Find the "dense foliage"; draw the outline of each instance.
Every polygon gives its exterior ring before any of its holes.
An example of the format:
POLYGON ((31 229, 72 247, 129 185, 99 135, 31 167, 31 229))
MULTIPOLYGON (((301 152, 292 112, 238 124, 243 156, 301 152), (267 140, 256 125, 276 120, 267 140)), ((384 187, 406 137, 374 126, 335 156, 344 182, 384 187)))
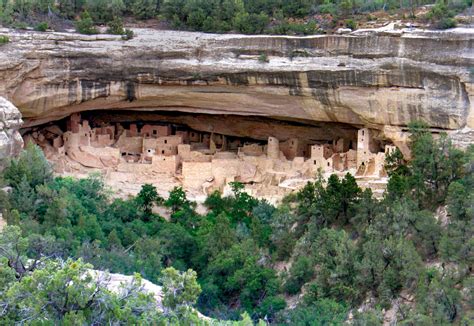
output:
MULTIPOLYGON (((94 300, 73 310, 68 305, 60 314, 35 284, 49 284, 56 300, 70 290, 56 287, 91 263, 97 269, 126 274, 140 273, 145 279, 162 284, 165 290, 177 295, 165 299, 165 317, 172 321, 189 319, 190 307, 197 298, 197 309, 217 319, 239 319, 244 311, 255 321, 262 318, 273 324, 316 325, 340 324, 347 319, 349 312, 365 303, 363 311, 353 312, 353 322, 359 325, 381 325, 382 309, 388 309, 398 300, 398 321, 405 325, 468 324, 472 319, 474 203, 474 146, 464 152, 454 148, 445 134, 435 139, 423 124, 417 123, 411 126, 412 159, 408 164, 397 150, 386 161, 390 178, 387 192, 381 200, 374 199, 370 190, 361 190, 350 173, 342 178, 333 175, 326 181, 319 177, 297 193, 288 197, 277 207, 248 195, 240 183, 232 183, 233 196, 223 197, 216 191, 204 201, 209 213, 200 216, 182 188, 174 188, 167 199, 161 198, 152 185, 144 185, 137 196, 128 200, 112 199, 98 175, 79 180, 52 176, 50 167, 39 149, 31 145, 3 171, 4 182, 11 187, 10 193, 0 192, 0 206, 9 225, 0 237, 0 304, 4 307, 1 319, 19 322, 46 300, 51 306, 40 315, 66 321, 72 317, 90 321, 90 316, 100 313, 101 318, 109 318, 109 311, 94 300), (157 205, 167 208, 171 215, 167 221, 154 212, 157 205), (287 309, 287 298, 302 294, 295 309, 287 309), (441 214, 439 208, 446 208, 446 214, 441 214)), ((132 318, 124 322, 144 323, 164 315, 154 315, 148 310, 125 316, 115 312, 134 308, 129 305, 146 305, 148 298, 141 296, 127 303, 105 290, 101 294, 112 298, 115 305, 113 318, 132 318)), ((91 281, 85 280, 72 293, 92 291, 91 281)), ((73 296, 68 304, 74 307, 74 300, 82 299, 73 296)))
MULTIPOLYGON (((209 32, 219 32, 236 31, 242 33, 313 34, 323 29, 339 27, 338 22, 345 22, 345 26, 354 29, 357 24, 356 19, 365 19, 362 15, 379 10, 391 12, 399 9, 403 16, 408 14, 415 20, 415 10, 418 6, 437 3, 433 0, 413 1, 409 0, 243 0, 74 0, 0 0, 0 24, 23 28, 43 23, 62 21, 77 19, 76 28, 80 33, 91 34, 96 32, 90 24, 108 24, 113 31, 122 17, 132 17, 138 20, 157 18, 165 20, 174 27, 209 32), (88 12, 87 17, 82 17, 84 12, 88 12)), ((428 14, 421 17, 437 28, 449 28, 455 25, 453 14, 472 5, 472 0, 451 0, 438 3, 428 14)), ((367 19, 377 19, 368 14, 367 19)))

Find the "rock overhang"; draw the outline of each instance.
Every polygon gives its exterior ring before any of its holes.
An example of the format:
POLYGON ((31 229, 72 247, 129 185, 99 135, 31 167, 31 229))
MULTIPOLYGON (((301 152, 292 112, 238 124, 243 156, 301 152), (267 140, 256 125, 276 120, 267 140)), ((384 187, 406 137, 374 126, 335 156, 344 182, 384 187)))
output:
POLYGON ((26 127, 66 117, 72 113, 91 110, 123 110, 164 111, 220 115, 228 114, 252 117, 264 117, 290 121, 346 124, 356 127, 366 126, 381 130, 387 127, 405 127, 411 120, 424 120, 433 128, 453 130, 472 125, 472 95, 473 35, 472 31, 434 33, 420 32, 397 35, 377 32, 358 35, 331 35, 302 37, 223 35, 184 32, 143 30, 136 29, 136 38, 125 42, 112 35, 86 36, 64 33, 10 32, 11 43, 2 47, 0 70, 0 93, 6 96, 21 109, 26 121, 26 127), (263 52, 270 62, 259 59, 263 52))

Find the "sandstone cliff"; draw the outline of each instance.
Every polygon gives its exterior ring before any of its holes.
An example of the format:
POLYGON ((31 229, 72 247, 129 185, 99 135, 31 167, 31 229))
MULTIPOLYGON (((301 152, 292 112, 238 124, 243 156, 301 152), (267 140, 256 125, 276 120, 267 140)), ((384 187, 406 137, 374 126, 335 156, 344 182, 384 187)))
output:
MULTIPOLYGON (((19 132, 19 129, 22 123, 21 115, 17 108, 12 104, 8 101, 1 97, 0 98, 0 160, 12 156, 17 155, 21 150, 23 146, 23 140, 19 132)), ((1 171, 1 165, 0 168, 1 171)))
MULTIPOLYGON (((311 124, 331 122, 369 127, 385 131, 386 137, 396 139, 399 131, 412 119, 423 119, 434 128, 453 130, 474 126, 474 91, 472 69, 474 62, 474 29, 460 29, 449 32, 416 32, 396 33, 366 31, 352 34, 303 37, 225 35, 136 29, 134 40, 124 41, 115 36, 106 35, 88 36, 65 33, 16 32, 0 29, 0 34, 8 34, 12 42, 0 48, 0 93, 19 106, 28 127, 64 117, 73 112, 98 109, 156 110, 269 117, 281 120, 303 122, 311 124)), ((318 138, 323 138, 327 130, 321 130, 318 138)))

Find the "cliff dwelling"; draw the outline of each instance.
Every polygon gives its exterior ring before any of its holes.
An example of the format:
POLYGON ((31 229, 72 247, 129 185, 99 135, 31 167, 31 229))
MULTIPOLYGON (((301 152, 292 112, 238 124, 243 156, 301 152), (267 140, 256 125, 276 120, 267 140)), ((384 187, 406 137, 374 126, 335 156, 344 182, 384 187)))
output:
POLYGON ((156 183, 164 194, 175 186, 181 186, 196 198, 207 195, 216 190, 225 192, 229 182, 238 181, 246 185, 246 189, 255 196, 275 200, 300 187, 320 173, 327 177, 333 173, 342 176, 348 172, 354 175, 360 186, 372 188, 376 194, 381 195, 385 187, 386 175, 384 168, 385 155, 396 147, 378 138, 378 131, 366 128, 358 128, 341 124, 312 124, 284 122, 268 118, 158 112, 118 111, 87 111, 80 113, 75 113, 61 120, 34 127, 26 128, 22 131, 25 142, 33 141, 42 148, 58 174, 75 176, 98 171, 103 173, 107 183, 125 195, 136 192, 143 183, 156 183))

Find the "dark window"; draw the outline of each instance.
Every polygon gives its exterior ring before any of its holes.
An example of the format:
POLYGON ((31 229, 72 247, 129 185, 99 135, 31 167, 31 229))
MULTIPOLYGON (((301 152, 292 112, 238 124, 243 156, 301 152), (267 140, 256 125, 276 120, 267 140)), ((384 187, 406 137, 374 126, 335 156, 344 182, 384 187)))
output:
POLYGON ((330 162, 328 162, 327 164, 328 168, 330 166, 330 162))
POLYGON ((153 130, 153 134, 156 135, 157 134, 157 130, 153 130))
POLYGON ((166 153, 164 152, 166 151, 162 150, 162 154, 166 153))
POLYGON ((164 143, 167 144, 167 140, 165 138, 164 143))
POLYGON ((318 164, 317 163, 315 159, 314 161, 314 165, 318 164))

